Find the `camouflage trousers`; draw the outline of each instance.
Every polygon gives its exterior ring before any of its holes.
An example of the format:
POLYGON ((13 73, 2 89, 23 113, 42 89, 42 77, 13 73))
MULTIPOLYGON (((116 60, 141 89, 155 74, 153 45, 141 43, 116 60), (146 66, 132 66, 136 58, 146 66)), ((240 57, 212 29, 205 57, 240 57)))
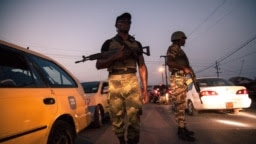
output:
POLYGON ((117 136, 121 137, 125 136, 126 128, 127 125, 127 139, 131 140, 135 142, 139 142, 140 126, 140 116, 142 108, 142 103, 141 92, 138 80, 136 74, 123 74, 121 75, 110 75, 108 79, 109 83, 109 92, 108 99, 110 107, 110 116, 112 123, 112 129, 117 136), (125 124, 125 119, 127 115, 127 120, 128 122, 129 123, 125 124))
POLYGON ((186 102, 185 104, 187 90, 186 79, 186 77, 185 76, 171 75, 170 78, 170 85, 172 93, 171 96, 171 100, 174 105, 175 109, 175 119, 178 124, 179 127, 184 127, 186 126, 185 117, 185 110, 186 102))

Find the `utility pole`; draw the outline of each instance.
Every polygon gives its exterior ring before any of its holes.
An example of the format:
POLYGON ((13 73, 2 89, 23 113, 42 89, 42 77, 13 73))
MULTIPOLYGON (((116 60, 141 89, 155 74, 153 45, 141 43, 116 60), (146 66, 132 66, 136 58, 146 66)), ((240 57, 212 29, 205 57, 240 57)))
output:
POLYGON ((219 77, 219 73, 222 73, 218 71, 220 70, 219 65, 219 64, 216 60, 216 64, 215 69, 217 70, 216 74, 217 72, 217 77, 219 77))
POLYGON ((162 58, 163 56, 165 63, 164 61, 165 73, 166 86, 168 86, 167 72, 167 58, 166 60, 167 56, 162 55, 162 56, 159 57, 162 58))

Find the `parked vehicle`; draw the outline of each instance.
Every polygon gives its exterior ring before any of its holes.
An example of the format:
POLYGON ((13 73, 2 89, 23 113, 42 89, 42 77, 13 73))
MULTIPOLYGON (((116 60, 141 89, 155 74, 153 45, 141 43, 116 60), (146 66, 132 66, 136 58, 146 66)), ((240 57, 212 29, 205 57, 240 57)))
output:
POLYGON ((201 89, 201 93, 197 93, 193 84, 189 85, 189 91, 187 92, 186 103, 186 107, 187 109, 189 114, 192 115, 197 114, 198 111, 203 110, 231 110, 235 112, 236 113, 238 113, 240 109, 250 107, 251 103, 251 99, 248 97, 248 93, 247 89, 243 86, 234 86, 233 84, 226 80, 221 78, 198 78, 197 81, 198 82, 201 89))
POLYGON ((108 116, 109 116, 109 105, 107 100, 108 94, 108 82, 104 81, 93 81, 89 82, 85 82, 81 83, 84 89, 85 93, 85 97, 88 102, 89 110, 92 114, 92 117, 94 126, 98 128, 102 126, 103 124, 103 119, 108 116))
POLYGON ((88 110, 83 96, 84 92, 82 87, 78 80, 66 69, 57 62, 51 58, 19 46, 2 41, 0 41, 0 109, 1 113, 0 124, 0 144, 56 144, 58 143, 73 144, 77 133, 86 127, 91 123, 91 114, 88 110))
POLYGON ((247 88, 249 95, 250 98, 254 100, 256 100, 256 80, 252 80, 252 79, 246 77, 242 77, 238 76, 239 77, 233 77, 228 80, 231 81, 234 85, 241 86, 245 86, 247 88))
POLYGON ((150 102, 157 103, 163 103, 168 104, 169 102, 170 91, 166 85, 154 85, 149 92, 150 102))

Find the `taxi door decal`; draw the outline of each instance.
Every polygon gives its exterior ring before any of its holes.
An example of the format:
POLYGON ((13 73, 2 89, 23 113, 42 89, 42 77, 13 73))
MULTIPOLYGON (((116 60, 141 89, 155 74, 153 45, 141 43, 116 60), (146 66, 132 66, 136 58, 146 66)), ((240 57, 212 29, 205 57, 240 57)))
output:
POLYGON ((76 109, 76 100, 74 96, 68 96, 68 99, 70 106, 71 109, 76 109))

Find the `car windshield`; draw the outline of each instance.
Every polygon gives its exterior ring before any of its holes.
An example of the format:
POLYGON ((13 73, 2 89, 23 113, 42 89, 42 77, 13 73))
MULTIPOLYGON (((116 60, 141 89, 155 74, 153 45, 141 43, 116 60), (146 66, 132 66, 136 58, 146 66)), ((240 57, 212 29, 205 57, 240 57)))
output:
POLYGON ((156 89, 160 89, 160 86, 158 85, 156 86, 154 86, 153 89, 156 90, 156 89))
POLYGON ((197 83, 198 82, 200 87, 204 87, 215 86, 233 86, 233 84, 228 81, 224 79, 218 78, 209 78, 205 79, 197 79, 197 83))
POLYGON ((158 90, 164 92, 168 87, 165 85, 155 85, 153 88, 153 90, 158 90))
POLYGON ((81 83, 86 94, 87 93, 96 93, 98 90, 99 86, 99 82, 83 82, 85 83, 81 83))

